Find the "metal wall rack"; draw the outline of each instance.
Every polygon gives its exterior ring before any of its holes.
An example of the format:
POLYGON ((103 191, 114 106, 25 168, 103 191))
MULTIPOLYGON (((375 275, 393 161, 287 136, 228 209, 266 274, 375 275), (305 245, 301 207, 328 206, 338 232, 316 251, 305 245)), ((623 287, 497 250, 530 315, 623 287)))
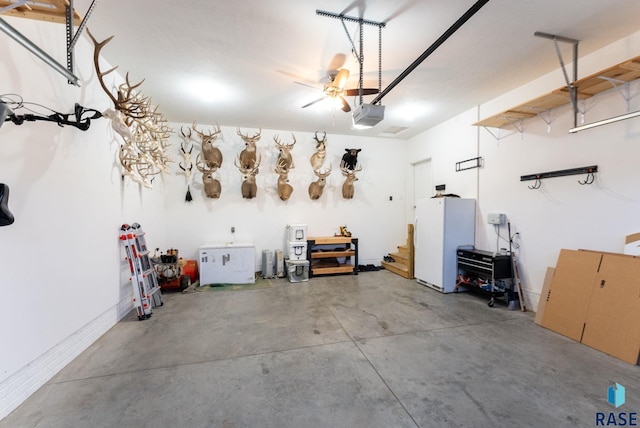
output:
POLYGON ((0 14, 17 17, 40 20, 49 22, 66 23, 67 66, 63 66, 25 36, 0 17, 0 30, 6 34, 42 60, 56 71, 66 77, 69 83, 80 87, 78 77, 74 75, 74 48, 98 0, 93 0, 83 19, 74 9, 72 0, 40 0, 36 2, 28 1, 20 1, 16 2, 5 0, 0 0, 0 14), (74 25, 78 25, 78 30, 74 33, 73 29, 74 25))
POLYGON ((534 186, 527 186, 531 189, 536 189, 540 188, 542 179, 547 178, 575 175, 587 174, 585 181, 578 181, 578 183, 584 185, 593 183, 595 179, 594 175, 598 169, 597 165, 591 165, 593 166, 588 166, 540 173, 534 174, 524 175, 520 177, 520 181, 526 181, 535 180, 534 186))

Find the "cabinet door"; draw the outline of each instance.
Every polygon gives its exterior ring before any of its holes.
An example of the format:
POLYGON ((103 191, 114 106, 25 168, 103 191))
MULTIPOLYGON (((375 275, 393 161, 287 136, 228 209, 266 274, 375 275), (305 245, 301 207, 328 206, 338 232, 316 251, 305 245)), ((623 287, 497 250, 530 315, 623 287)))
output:
POLYGON ((602 253, 596 252, 568 250, 564 249, 560 252, 548 296, 542 296, 547 298, 541 326, 573 339, 581 342, 584 325, 593 287, 592 286, 600 265, 602 253))
POLYGON ((637 364, 640 351, 640 259, 624 255, 604 254, 600 268, 593 283, 591 299, 587 313, 582 343, 632 364, 637 364))

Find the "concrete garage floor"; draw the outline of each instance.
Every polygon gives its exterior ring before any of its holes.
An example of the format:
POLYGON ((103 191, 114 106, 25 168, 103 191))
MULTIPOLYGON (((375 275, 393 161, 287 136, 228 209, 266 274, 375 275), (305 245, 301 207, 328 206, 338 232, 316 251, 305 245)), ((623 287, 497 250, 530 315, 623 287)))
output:
POLYGON ((272 287, 249 290, 164 293, 165 304, 149 319, 140 322, 132 312, 0 423, 1 427, 385 427, 534 427, 595 426, 597 412, 640 412, 640 369, 533 324, 533 314, 511 311, 501 304, 489 309, 485 296, 468 293, 444 295, 384 270, 351 275, 313 278, 307 283, 289 283, 286 279, 271 280, 272 287), (615 381, 626 387, 626 404, 616 410, 607 401, 607 390, 615 381))

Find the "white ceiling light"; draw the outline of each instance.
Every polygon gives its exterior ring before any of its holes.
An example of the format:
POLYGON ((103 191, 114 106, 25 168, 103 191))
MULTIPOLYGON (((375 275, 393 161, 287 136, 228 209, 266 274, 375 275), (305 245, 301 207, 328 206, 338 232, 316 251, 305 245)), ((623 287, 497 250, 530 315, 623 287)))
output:
POLYGON ((190 79, 183 84, 188 94, 194 98, 206 103, 210 104, 223 102, 229 100, 234 96, 234 92, 231 90, 229 85, 225 85, 219 82, 208 79, 190 79))

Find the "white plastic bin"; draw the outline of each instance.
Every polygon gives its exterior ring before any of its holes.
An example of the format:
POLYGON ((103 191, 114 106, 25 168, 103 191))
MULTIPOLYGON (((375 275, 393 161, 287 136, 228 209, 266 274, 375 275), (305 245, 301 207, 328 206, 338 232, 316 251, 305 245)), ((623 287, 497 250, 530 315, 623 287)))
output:
POLYGON ((305 282, 309 280, 309 267, 310 265, 308 260, 287 260, 287 267, 288 277, 290 282, 305 282))
POLYGON ((286 226, 287 234, 287 241, 301 241, 306 242, 307 238, 307 224, 291 224, 286 226))
POLYGON ((307 242, 297 241, 287 241, 287 248, 288 258, 291 260, 307 260, 307 242))

